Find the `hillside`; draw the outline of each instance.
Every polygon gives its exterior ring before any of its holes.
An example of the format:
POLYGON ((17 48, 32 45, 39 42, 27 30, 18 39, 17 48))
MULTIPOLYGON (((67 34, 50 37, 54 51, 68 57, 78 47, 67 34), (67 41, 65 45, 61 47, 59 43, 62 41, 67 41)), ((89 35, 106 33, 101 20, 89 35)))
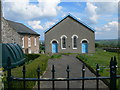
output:
POLYGON ((110 39, 108 40, 95 40, 95 43, 97 43, 101 46, 110 47, 118 47, 118 40, 116 39, 110 39))

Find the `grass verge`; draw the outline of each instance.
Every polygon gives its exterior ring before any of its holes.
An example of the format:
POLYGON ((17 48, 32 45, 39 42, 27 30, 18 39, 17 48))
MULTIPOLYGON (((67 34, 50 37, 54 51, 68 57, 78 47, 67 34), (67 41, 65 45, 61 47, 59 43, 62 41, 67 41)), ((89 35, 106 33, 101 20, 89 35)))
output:
POLYGON ((96 52, 93 54, 83 54, 77 55, 77 59, 78 58, 82 60, 87 64, 93 68, 95 71, 96 67, 96 64, 99 64, 100 68, 100 75, 103 76, 109 76, 110 74, 109 70, 110 71, 109 67, 110 63, 110 61, 111 57, 116 56, 118 61, 118 54, 116 53, 110 52, 106 52, 100 49, 96 49, 96 52))
POLYGON ((63 55, 68 55, 69 56, 70 55, 77 54, 79 53, 60 53, 63 55))
MULTIPOLYGON (((96 69, 96 64, 99 64, 100 68, 100 75, 103 76, 110 76, 110 68, 109 68, 111 57, 116 56, 117 60, 118 63, 118 53, 108 52, 105 51, 101 49, 96 49, 96 52, 93 54, 81 54, 76 56, 77 58, 81 60, 85 63, 91 68, 93 68, 90 70, 95 71, 96 69)), ((107 83, 105 84, 109 86, 109 84, 110 80, 105 81, 107 80, 103 80, 104 83, 107 83)), ((119 87, 118 83, 117 82, 117 87, 119 87)), ((117 72, 119 75, 118 71, 117 69, 117 72)))
POLYGON ((62 54, 53 54, 51 57, 51 59, 60 58, 61 58, 62 54))
MULTIPOLYGON (((40 54, 40 56, 34 60, 24 66, 26 66, 26 78, 37 78, 37 72, 36 72, 38 65, 40 66, 41 70, 41 75, 42 75, 44 71, 45 71, 47 66, 48 60, 50 57, 49 56, 40 54)), ((12 69, 12 76, 17 77, 23 77, 22 72, 22 66, 12 69)), ((13 86, 11 87, 17 90, 19 88, 23 88, 23 82, 22 81, 20 82, 16 81, 12 81, 11 85, 12 84, 11 86, 13 86)), ((28 84, 26 85, 27 87, 26 88, 32 89, 35 84, 35 82, 31 81, 33 82, 29 81, 25 84, 28 84)), ((5 84, 5 88, 7 88, 7 84, 6 77, 4 79, 5 84)), ((4 72, 5 74, 7 73, 5 72, 4 72)))

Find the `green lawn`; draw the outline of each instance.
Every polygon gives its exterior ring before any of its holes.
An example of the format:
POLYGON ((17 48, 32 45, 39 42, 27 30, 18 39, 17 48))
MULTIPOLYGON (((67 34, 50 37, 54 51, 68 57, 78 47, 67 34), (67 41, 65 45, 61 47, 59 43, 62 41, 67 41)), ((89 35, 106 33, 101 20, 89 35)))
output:
MULTIPOLYGON (((45 71, 47 66, 48 60, 50 57, 49 56, 40 54, 40 56, 34 60, 30 62, 25 65, 26 67, 26 77, 29 78, 37 78, 37 72, 36 71, 39 64, 41 71, 41 75, 42 75, 44 71, 45 71)), ((22 66, 12 69, 12 75, 16 77, 22 77, 22 66)), ((12 85, 14 89, 15 88, 23 88, 23 84, 24 83, 15 81, 11 83, 14 85, 12 85)), ((33 88, 33 86, 34 86, 36 82, 27 82, 27 88, 33 88)), ((6 84, 5 87, 7 87, 6 84)))
POLYGON ((53 54, 51 57, 51 59, 60 58, 61 58, 62 54, 53 54))
POLYGON ((105 76, 109 76, 109 69, 110 61, 111 57, 116 56, 118 60, 118 54, 116 53, 110 52, 106 52, 100 49, 96 49, 96 52, 93 54, 83 54, 76 56, 79 58, 89 65, 90 66, 95 70, 96 68, 96 64, 99 64, 100 68, 100 75, 105 76), (101 67, 104 66, 106 67, 101 67))

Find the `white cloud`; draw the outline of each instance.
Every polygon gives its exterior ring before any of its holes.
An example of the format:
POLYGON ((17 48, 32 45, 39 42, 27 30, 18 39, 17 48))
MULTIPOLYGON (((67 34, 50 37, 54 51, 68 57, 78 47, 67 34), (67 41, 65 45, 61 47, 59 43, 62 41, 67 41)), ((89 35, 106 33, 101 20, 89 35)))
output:
POLYGON ((63 13, 62 17, 61 15, 62 18, 68 15, 67 13, 63 13))
POLYGON ((46 28, 44 28, 45 30, 49 28, 56 23, 54 22, 50 21, 52 22, 46 22, 44 27, 46 28))
POLYGON ((98 8, 96 10, 97 14, 111 14, 119 12, 118 11, 118 2, 98 2, 100 3, 95 3, 95 4, 98 8))
POLYGON ((41 21, 35 20, 31 21, 28 21, 28 25, 30 25, 33 29, 38 30, 45 30, 49 28, 56 23, 52 21, 51 22, 47 22, 43 25, 41 25, 41 21))
POLYGON ((36 18, 49 17, 53 16, 52 17, 57 15, 58 13, 62 8, 63 7, 59 6, 58 5, 60 2, 60 0, 51 0, 53 1, 47 0, 38 0, 38 4, 33 4, 29 3, 29 0, 23 0, 25 1, 19 0, 12 0, 12 2, 3 2, 3 9, 5 17, 20 20, 31 19, 36 18))
POLYGON ((87 16, 86 20, 87 18, 90 24, 94 24, 98 22, 98 19, 101 19, 99 18, 104 16, 102 15, 106 16, 110 15, 115 14, 117 15, 118 9, 118 3, 116 2, 87 2, 86 5, 85 11, 87 16))
POLYGON ((118 37, 118 22, 116 21, 112 21, 110 22, 109 22, 106 24, 102 26, 100 26, 95 28, 96 30, 95 35, 96 39, 117 39, 118 37))
POLYGON ((96 35, 101 35, 103 33, 101 32, 95 32, 96 35))
POLYGON ((99 31, 107 31, 105 32, 112 31, 117 31, 118 29, 118 22, 116 21, 111 21, 113 22, 108 22, 108 23, 101 27, 97 27, 96 30, 99 31))
POLYGON ((91 23, 97 23, 98 16, 96 12, 97 7, 91 3, 89 2, 87 2, 85 10, 88 15, 88 19, 89 19, 91 23))
POLYGON ((28 21, 28 25, 30 25, 33 29, 38 30, 43 30, 44 29, 40 24, 42 23, 39 21, 34 21, 36 20, 32 21, 28 21))

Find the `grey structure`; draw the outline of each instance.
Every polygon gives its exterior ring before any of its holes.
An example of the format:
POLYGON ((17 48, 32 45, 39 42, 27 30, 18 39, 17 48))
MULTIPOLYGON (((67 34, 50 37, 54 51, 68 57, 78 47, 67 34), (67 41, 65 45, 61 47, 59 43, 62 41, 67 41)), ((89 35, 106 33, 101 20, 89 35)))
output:
POLYGON ((24 25, 20 23, 15 22, 8 20, 6 20, 3 16, 1 19, 2 28, 1 35, 2 39, 1 42, 4 43, 14 43, 19 44, 22 48, 25 54, 26 53, 30 53, 28 52, 33 53, 39 53, 39 37, 40 35, 24 25), (28 38, 30 38, 30 44, 31 44, 29 48, 28 45, 28 38), (35 42, 37 43, 35 47, 34 44, 34 37, 37 41, 35 42), (24 42, 23 40, 24 37, 24 42))
POLYGON ((78 20, 73 16, 72 15, 68 15, 56 24, 50 28, 50 29, 45 32, 45 52, 48 53, 52 53, 52 44, 53 42, 57 42, 58 46, 58 53, 82 53, 82 42, 85 42, 83 41, 87 42, 88 46, 88 52, 86 53, 94 53, 95 51, 95 33, 93 29, 92 29, 88 26, 82 22, 78 20), (66 41, 65 44, 66 42, 66 48, 62 48, 62 36, 65 37, 66 41), (74 43, 73 38, 75 35, 77 39, 76 41, 77 43, 76 48, 73 47, 73 41, 74 43))

